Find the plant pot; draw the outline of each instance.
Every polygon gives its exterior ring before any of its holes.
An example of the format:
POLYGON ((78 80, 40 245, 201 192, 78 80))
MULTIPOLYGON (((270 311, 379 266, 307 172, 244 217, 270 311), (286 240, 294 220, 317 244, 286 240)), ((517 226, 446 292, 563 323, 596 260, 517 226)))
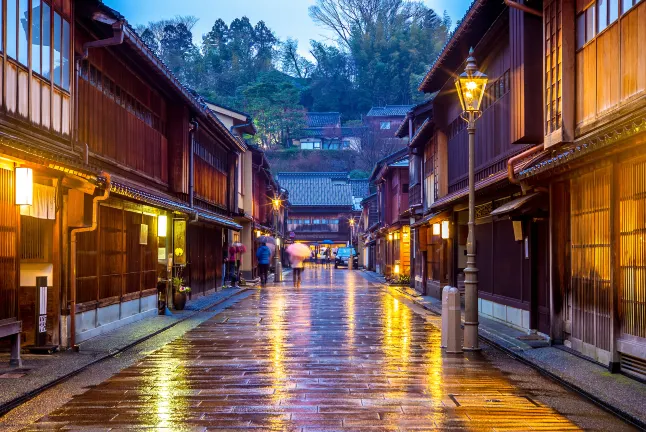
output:
POLYGON ((184 310, 186 304, 187 298, 187 297, 186 293, 180 292, 175 292, 173 297, 173 301, 175 310, 184 310))

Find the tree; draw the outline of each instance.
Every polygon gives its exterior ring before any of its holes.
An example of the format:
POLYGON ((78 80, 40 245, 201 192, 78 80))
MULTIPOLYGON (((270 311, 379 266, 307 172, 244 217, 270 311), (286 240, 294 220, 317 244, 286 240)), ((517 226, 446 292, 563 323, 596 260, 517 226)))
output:
POLYGON ((375 126, 371 126, 362 129, 360 139, 353 148, 358 154, 358 168, 370 172, 378 161, 402 148, 406 147, 406 141, 389 134, 384 134, 375 126))
POLYGON ((271 149, 289 144, 290 134, 297 130, 305 127, 305 110, 299 103, 300 91, 287 76, 277 71, 270 71, 259 76, 257 80, 244 88, 242 92, 244 100, 244 109, 253 116, 255 125, 258 132, 253 139, 265 149, 271 149))
POLYGON ((280 60, 281 70, 286 74, 297 77, 302 79, 309 78, 312 72, 314 65, 298 53, 298 41, 289 37, 285 42, 281 43, 280 47, 279 62, 280 60))

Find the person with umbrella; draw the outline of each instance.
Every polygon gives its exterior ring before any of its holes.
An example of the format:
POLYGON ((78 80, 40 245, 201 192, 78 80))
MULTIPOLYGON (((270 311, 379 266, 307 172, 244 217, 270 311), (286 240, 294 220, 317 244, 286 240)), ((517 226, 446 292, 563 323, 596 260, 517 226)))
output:
POLYGON ((259 269, 261 286, 263 287, 266 285, 267 281, 270 263, 270 260, 272 253, 270 249, 264 241, 258 248, 256 254, 258 261, 258 265, 259 269))
POLYGON ((306 245, 299 243, 294 243, 289 246, 286 251, 289 255, 289 259, 292 269, 293 275, 293 279, 294 287, 301 287, 302 274, 304 267, 304 260, 308 258, 311 254, 310 250, 306 245))

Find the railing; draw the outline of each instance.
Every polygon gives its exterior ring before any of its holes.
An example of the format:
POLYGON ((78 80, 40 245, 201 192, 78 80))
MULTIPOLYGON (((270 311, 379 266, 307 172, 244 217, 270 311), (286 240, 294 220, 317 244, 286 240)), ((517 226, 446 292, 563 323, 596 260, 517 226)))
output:
POLYGON ((287 231, 302 232, 339 232, 339 224, 287 224, 287 231))

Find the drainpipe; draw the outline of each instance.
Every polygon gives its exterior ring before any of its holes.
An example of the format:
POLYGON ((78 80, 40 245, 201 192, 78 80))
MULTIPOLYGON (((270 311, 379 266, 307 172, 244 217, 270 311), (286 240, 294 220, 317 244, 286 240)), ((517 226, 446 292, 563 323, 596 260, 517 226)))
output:
POLYGON ((507 165, 508 178, 511 184, 519 184, 520 182, 515 176, 514 168, 514 164, 518 161, 543 150, 544 148, 544 144, 540 144, 533 147, 517 155, 512 157, 508 160, 507 165))
POLYGON ((98 225, 99 202, 107 200, 110 194, 111 182, 111 177, 109 173, 103 172, 99 175, 105 178, 105 187, 103 195, 94 197, 93 202, 93 210, 92 223, 90 227, 75 228, 70 231, 70 253, 71 257, 70 262, 70 292, 70 324, 71 328, 70 333, 70 344, 73 350, 79 350, 75 343, 75 325, 76 303, 76 287, 77 261, 76 257, 77 249, 77 234, 82 233, 95 231, 98 225))
POLYGON ((543 15, 542 13, 534 9, 522 4, 515 2, 517 1, 511 0, 504 0, 504 3, 509 7, 514 8, 521 11, 532 14, 539 17, 542 17, 543 15))
POLYGON ((189 160, 189 203, 191 210, 194 206, 194 161, 195 139, 195 134, 198 130, 200 124, 194 119, 190 122, 189 131, 189 145, 190 149, 189 160))

